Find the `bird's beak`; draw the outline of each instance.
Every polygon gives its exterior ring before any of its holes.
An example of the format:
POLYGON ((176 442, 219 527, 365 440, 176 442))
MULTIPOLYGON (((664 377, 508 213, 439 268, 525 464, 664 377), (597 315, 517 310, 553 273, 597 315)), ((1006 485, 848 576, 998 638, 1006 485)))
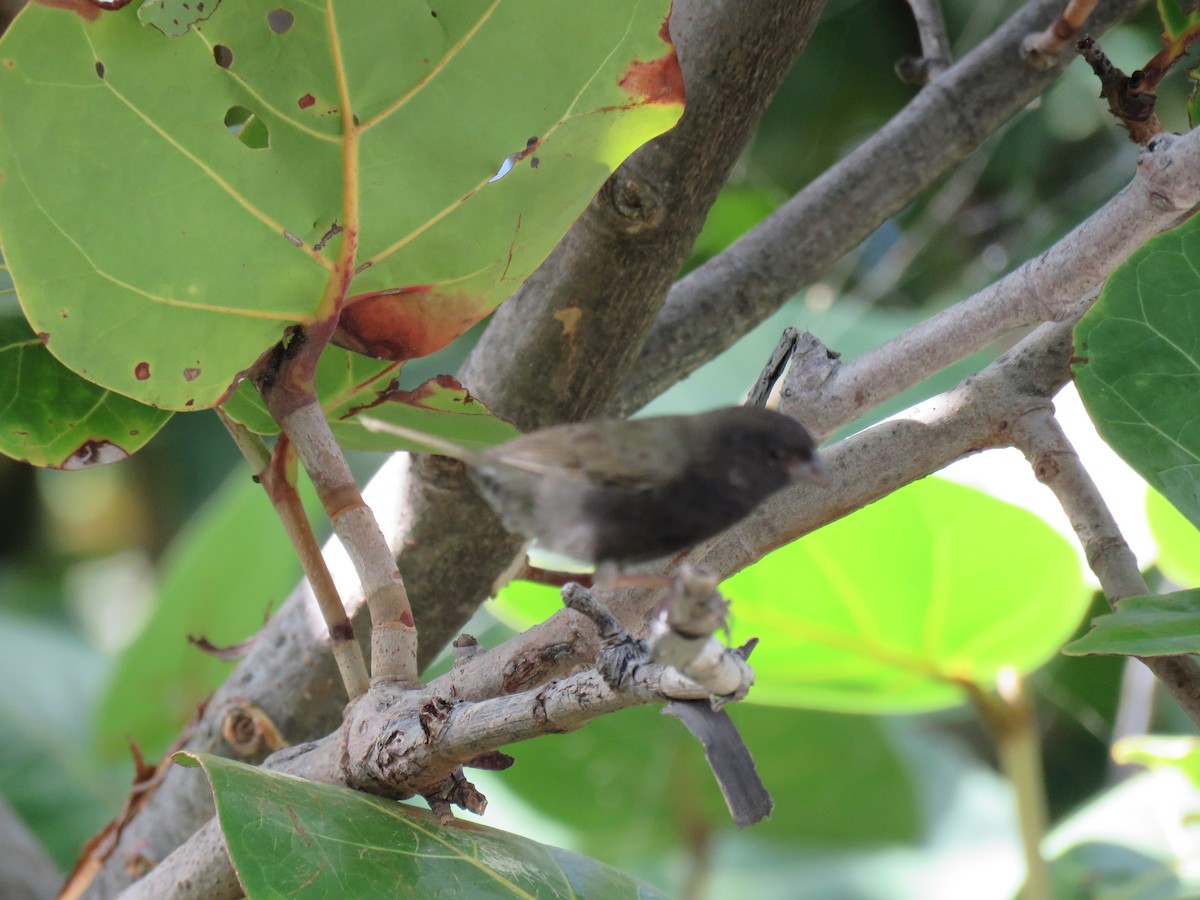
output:
POLYGON ((814 455, 811 460, 791 466, 788 471, 792 482, 803 481, 822 486, 828 485, 830 481, 828 470, 820 456, 814 455))

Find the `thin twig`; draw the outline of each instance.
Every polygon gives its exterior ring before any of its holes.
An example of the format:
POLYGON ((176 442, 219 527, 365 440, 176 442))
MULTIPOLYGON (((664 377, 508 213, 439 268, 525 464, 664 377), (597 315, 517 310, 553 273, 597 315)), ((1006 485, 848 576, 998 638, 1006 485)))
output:
POLYGON ((1057 62, 1059 55, 1079 30, 1097 5, 1097 0, 1069 0, 1062 14, 1042 31, 1029 35, 1022 44, 1022 52, 1030 65, 1036 68, 1046 68, 1057 62))
MULTIPOLYGON (((349 554, 361 582, 371 617, 371 678, 411 686, 418 684, 417 655, 417 635, 408 596, 395 562, 373 513, 363 500, 348 465, 319 404, 315 400, 278 417, 279 424, 294 446, 317 491, 336 534, 349 554)), ((271 410, 273 395, 268 391, 264 396, 271 410)))
POLYGON ((332 651, 349 698, 353 699, 365 693, 368 685, 367 671, 360 646, 295 487, 295 455, 287 449, 287 438, 279 438, 284 449, 273 455, 262 439, 229 417, 218 407, 216 412, 255 473, 255 477, 263 486, 282 523, 300 561, 328 630, 332 651))
POLYGON ((950 66, 952 57, 940 0, 908 0, 918 29, 922 55, 919 59, 905 58, 897 63, 897 74, 905 81, 912 84, 923 85, 935 79, 950 66))
MULTIPOLYGON (((1107 601, 1114 609, 1117 601, 1126 597, 1150 593, 1149 589, 1139 570, 1136 559, 1120 532, 1118 525, 1048 405, 1025 416, 1013 425, 1013 443, 1029 460, 1038 479, 1051 489, 1060 503, 1084 549, 1088 564, 1099 580, 1107 601)), ((1193 655, 1146 658, 1142 660, 1154 673, 1193 721, 1200 725, 1200 665, 1193 655)))

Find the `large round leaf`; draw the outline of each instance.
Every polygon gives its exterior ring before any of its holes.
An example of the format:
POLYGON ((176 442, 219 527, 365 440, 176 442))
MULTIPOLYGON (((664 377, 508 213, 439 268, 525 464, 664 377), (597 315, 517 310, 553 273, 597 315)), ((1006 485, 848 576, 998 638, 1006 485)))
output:
POLYGON ((735 643, 756 635, 762 639, 751 660, 758 676, 750 697, 756 701, 842 711, 898 712, 951 706, 965 701, 964 683, 989 688, 1002 668, 1027 673, 1051 657, 1080 622, 1089 600, 1077 557, 1065 540, 1035 515, 969 488, 932 478, 907 487, 768 556, 723 584, 732 604, 735 643))
POLYGON ((1200 221, 1194 220, 1147 243, 1110 277, 1096 303, 1076 326, 1074 377, 1084 403, 1105 441, 1196 526, 1200 525, 1200 418, 1196 414, 1200 393, 1200 221))
POLYGON ((638 145, 674 124, 683 106, 679 67, 663 26, 670 0, 614 0, 604 4, 498 0, 345 0, 283 6, 277 0, 224 2, 187 30, 159 16, 142 25, 133 5, 92 19, 31 3, 0 42, 0 235, 26 315, 60 361, 92 381, 148 403, 176 410, 212 406, 288 326, 324 317, 343 293, 350 299, 339 333, 345 346, 398 359, 435 351, 490 311, 538 265, 613 169, 638 145))

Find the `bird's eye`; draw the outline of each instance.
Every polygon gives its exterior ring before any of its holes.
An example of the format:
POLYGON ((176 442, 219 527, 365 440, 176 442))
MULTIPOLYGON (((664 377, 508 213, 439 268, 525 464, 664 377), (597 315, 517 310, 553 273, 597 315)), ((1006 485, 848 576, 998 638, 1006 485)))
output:
POLYGON ((782 460, 789 456, 788 451, 781 447, 775 447, 770 450, 770 455, 773 459, 782 460))

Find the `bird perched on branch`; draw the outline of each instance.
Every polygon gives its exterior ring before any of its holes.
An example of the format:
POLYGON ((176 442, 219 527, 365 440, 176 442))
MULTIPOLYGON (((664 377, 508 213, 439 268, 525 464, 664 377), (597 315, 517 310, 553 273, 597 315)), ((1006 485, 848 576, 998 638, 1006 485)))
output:
POLYGON ((722 531, 744 518, 771 494, 800 480, 821 481, 825 475, 812 438, 799 422, 778 412, 742 405, 699 414, 579 423, 548 427, 481 451, 465 448, 444 439, 364 416, 359 419, 369 430, 395 434, 436 453, 461 459, 479 490, 509 529, 535 539, 546 549, 583 562, 622 564, 659 558, 691 546, 722 531))

